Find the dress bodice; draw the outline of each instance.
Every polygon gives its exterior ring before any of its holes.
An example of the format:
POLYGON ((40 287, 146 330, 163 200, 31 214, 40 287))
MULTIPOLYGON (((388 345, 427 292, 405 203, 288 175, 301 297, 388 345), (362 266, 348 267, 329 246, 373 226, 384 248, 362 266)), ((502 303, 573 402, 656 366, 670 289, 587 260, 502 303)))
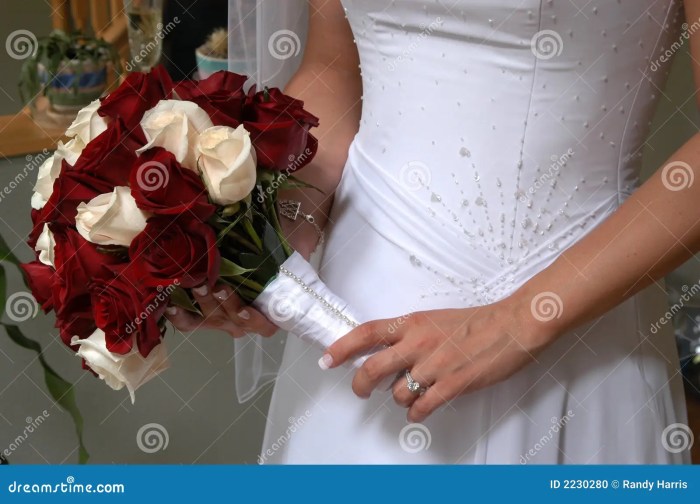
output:
POLYGON ((363 81, 363 106, 360 130, 350 149, 349 167, 364 187, 369 221, 382 214, 406 233, 406 247, 418 251, 410 256, 415 262, 457 256, 462 257, 444 270, 483 288, 485 298, 495 297, 550 261, 618 207, 637 185, 643 146, 656 101, 669 68, 668 55, 674 42, 685 43, 678 30, 681 22, 679 2, 671 0, 343 0, 359 51, 363 81))

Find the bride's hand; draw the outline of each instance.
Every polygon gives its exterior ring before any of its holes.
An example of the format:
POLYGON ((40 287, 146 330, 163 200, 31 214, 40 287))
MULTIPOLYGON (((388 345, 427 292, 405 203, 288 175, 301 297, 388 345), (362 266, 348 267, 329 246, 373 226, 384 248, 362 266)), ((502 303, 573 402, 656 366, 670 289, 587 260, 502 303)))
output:
POLYGON ((531 361, 538 352, 555 338, 545 324, 537 323, 529 311, 525 314, 519 303, 506 300, 486 306, 464 309, 445 309, 413 313, 409 316, 369 322, 358 327, 332 345, 322 359, 325 366, 336 367, 357 354, 385 345, 390 346, 370 357, 356 373, 352 385, 355 394, 366 399, 385 378, 395 376, 404 370, 409 370, 413 379, 428 390, 421 395, 408 390, 406 378, 402 376, 393 384, 393 396, 399 405, 409 408, 408 419, 413 422, 421 422, 440 406, 461 395, 504 380, 531 361))
POLYGON ((207 328, 224 330, 234 337, 241 337, 249 333, 254 333, 266 336, 271 336, 276 333, 277 327, 258 311, 250 306, 245 305, 238 295, 227 285, 216 285, 210 293, 206 286, 192 289, 193 295, 198 303, 203 315, 200 316, 178 307, 170 306, 166 309, 166 317, 176 328, 184 332, 207 328))

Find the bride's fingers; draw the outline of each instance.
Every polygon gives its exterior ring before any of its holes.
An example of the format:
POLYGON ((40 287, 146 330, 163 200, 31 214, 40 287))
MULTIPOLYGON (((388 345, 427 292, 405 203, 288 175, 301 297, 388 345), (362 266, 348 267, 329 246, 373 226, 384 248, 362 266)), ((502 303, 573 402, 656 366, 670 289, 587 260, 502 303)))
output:
POLYGON ((174 327, 182 332, 190 332, 195 330, 208 328, 219 329, 227 332, 234 337, 241 337, 246 334, 245 330, 239 327, 232 322, 219 317, 207 319, 189 312, 179 307, 169 306, 166 310, 165 316, 171 322, 174 327))
POLYGON ((440 380, 432 386, 422 395, 416 398, 410 407, 407 414, 408 422, 421 423, 436 410, 440 407, 458 396, 463 392, 464 388, 459 381, 453 380, 440 380))
POLYGON ((402 376, 393 384, 393 396, 396 403, 401 406, 408 408, 424 393, 433 385, 434 380, 425 373, 421 373, 420 371, 408 369, 412 379, 420 385, 423 390, 416 392, 409 390, 407 377, 402 376))
POLYGON ((211 291, 206 284, 192 289, 193 294, 205 319, 211 318, 219 315, 218 311, 220 307, 219 302, 213 296, 211 291))
POLYGON ((220 307, 233 323, 239 326, 248 332, 252 332, 267 337, 274 335, 278 331, 278 327, 272 323, 261 313, 250 306, 246 306, 238 295, 228 286, 222 285, 215 287, 213 295, 220 303, 220 307))
POLYGON ((248 317, 246 327, 250 329, 253 332, 265 337, 273 336, 279 329, 277 326, 272 323, 260 312, 250 306, 246 306, 239 312, 239 316, 244 317, 248 317))
POLYGON ((219 306, 224 312, 234 323, 242 327, 246 327, 249 320, 248 314, 242 310, 242 302, 239 296, 234 293, 228 286, 222 285, 217 285, 214 289, 213 294, 213 298, 218 301, 219 306))
POLYGON ((389 377, 394 377, 401 371, 411 366, 414 362, 411 357, 405 353, 401 342, 393 346, 385 349, 378 352, 372 356, 360 367, 356 373, 352 383, 352 388, 355 394, 362 398, 366 398, 370 396, 372 391, 389 377))
POLYGON ((354 329, 331 345, 326 351, 321 361, 324 368, 333 368, 338 366, 357 354, 366 352, 374 348, 378 348, 384 345, 391 345, 399 340, 399 335, 397 331, 393 331, 389 328, 393 327, 390 320, 378 320, 365 323, 354 329))
POLYGON ((175 328, 183 332, 188 332, 196 329, 202 326, 203 322, 202 318, 181 308, 173 306, 168 306, 165 312, 165 316, 175 328))

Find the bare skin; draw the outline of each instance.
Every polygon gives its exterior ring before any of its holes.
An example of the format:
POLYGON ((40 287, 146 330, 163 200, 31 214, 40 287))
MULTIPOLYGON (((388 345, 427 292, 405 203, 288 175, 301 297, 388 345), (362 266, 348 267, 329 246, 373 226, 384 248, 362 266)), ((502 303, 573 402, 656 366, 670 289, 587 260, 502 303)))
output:
MULTIPOLYGON (((375 354, 357 371, 352 384, 353 390, 360 398, 367 398, 382 380, 404 369, 410 369, 413 377, 429 389, 421 396, 409 392, 403 379, 396 381, 393 391, 396 402, 407 409, 409 421, 421 422, 441 406, 459 396, 504 380, 533 360, 536 355, 566 332, 598 317, 672 271, 700 250, 700 183, 690 184, 680 190, 671 190, 665 167, 676 162, 700 181, 700 137, 699 133, 690 139, 602 224, 560 255, 557 260, 508 297, 496 303, 474 308, 423 311, 400 319, 377 320, 361 325, 331 346, 322 359, 328 367, 337 367, 359 352, 385 344, 390 347, 375 354), (533 300, 542 294, 557 295, 560 315, 546 322, 533 311, 533 300)), ((304 64, 286 91, 305 100, 310 110, 319 115, 324 126, 319 133, 321 144, 327 146, 304 175, 307 180, 332 192, 339 179, 349 143, 357 127, 358 112, 356 99, 359 95, 356 54, 339 0, 310 0, 313 13, 310 37, 304 64)), ((218 323, 234 324, 231 334, 249 330, 267 334, 275 329, 263 323, 256 314, 239 326, 240 318, 228 317, 215 309, 211 312, 218 323)), ((325 220, 331 202, 309 192, 292 196, 302 200, 321 222, 325 220)), ((316 237, 313 229, 299 228, 290 232, 294 245, 307 255, 314 246, 316 237)), ((688 20, 700 19, 700 0, 685 0, 685 9, 688 20)), ((690 40, 693 62, 700 61, 700 36, 696 34, 690 40)), ((700 64, 693 63, 693 72, 700 87, 700 64)), ((206 326, 209 322, 206 317, 194 322, 206 326)))

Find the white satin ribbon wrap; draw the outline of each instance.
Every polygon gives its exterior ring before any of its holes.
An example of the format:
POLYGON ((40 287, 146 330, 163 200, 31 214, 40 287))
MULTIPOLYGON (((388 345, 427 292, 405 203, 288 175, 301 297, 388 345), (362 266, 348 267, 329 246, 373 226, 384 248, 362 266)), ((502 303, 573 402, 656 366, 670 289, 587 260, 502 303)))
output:
MULTIPOLYGON (((300 282, 281 272, 266 287, 252 305, 279 327, 321 349, 325 349, 353 329, 352 321, 356 325, 361 322, 346 302, 333 293, 319 277, 313 266, 295 251, 284 263, 283 267, 294 274, 300 282)), ((360 367, 367 357, 363 355, 352 362, 353 367, 360 367)))

